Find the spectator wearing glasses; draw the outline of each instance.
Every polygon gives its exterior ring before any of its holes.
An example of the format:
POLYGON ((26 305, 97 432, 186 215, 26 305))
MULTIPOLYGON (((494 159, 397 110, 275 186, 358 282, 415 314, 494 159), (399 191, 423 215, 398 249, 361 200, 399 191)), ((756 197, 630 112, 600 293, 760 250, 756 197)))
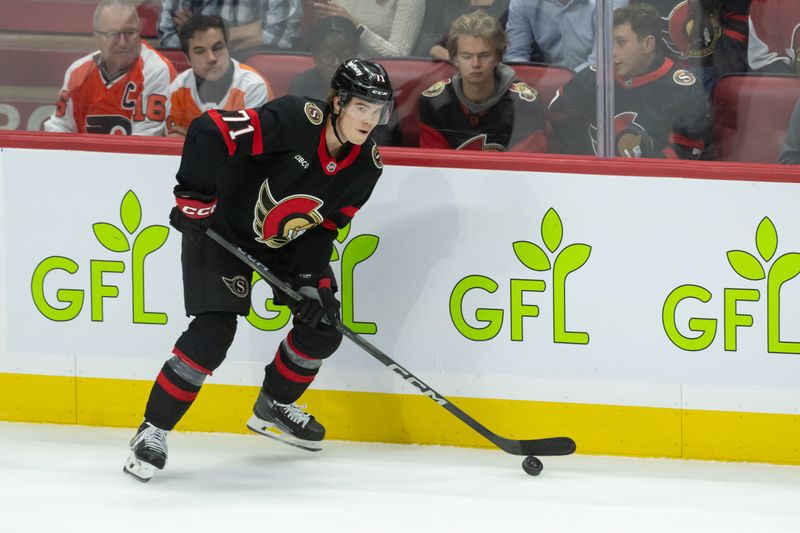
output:
POLYGON ((229 47, 234 57, 244 57, 262 50, 292 50, 296 45, 301 33, 303 11, 301 0, 163 0, 158 27, 159 38, 162 48, 177 48, 180 43, 178 31, 194 15, 219 15, 228 26, 229 36, 229 47))
POLYGON ((231 58, 227 46, 227 33, 224 22, 219 16, 194 15, 180 30, 181 46, 192 68, 181 73, 170 86, 167 108, 167 128, 169 136, 185 136, 191 121, 209 109, 234 110, 259 107, 271 99, 271 90, 267 81, 254 69, 231 58))
POLYGON ((125 0, 104 0, 97 5, 93 21, 94 34, 99 50, 76 61, 67 70, 55 112, 44 125, 45 131, 133 135, 164 135, 167 93, 170 82, 175 78, 175 70, 171 63, 140 38, 139 19, 134 4, 125 0))
MULTIPOLYGON (((327 98, 330 88, 331 81, 338 67, 346 60, 357 56, 359 45, 359 32, 351 19, 335 16, 318 19, 309 36, 309 43, 315 67, 297 75, 289 84, 288 94, 315 99, 324 102, 327 98)), ((395 146, 402 145, 402 132, 397 114, 393 113, 387 125, 377 125, 372 138, 381 146, 395 146)))

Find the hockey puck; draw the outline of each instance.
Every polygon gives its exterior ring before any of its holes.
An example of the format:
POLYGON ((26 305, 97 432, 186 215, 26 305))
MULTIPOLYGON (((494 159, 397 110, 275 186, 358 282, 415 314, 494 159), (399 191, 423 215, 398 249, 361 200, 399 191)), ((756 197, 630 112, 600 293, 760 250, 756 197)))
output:
POLYGON ((543 468, 543 464, 537 457, 533 456, 527 456, 522 462, 522 467, 525 472, 529 475, 534 476, 538 476, 541 472, 543 468))

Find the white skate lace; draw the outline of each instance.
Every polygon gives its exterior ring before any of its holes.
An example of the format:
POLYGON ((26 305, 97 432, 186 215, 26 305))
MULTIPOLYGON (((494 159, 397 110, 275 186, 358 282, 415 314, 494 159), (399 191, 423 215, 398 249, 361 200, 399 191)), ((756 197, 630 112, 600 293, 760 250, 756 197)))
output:
POLYGON ((154 426, 151 426, 145 430, 142 438, 145 448, 154 450, 164 455, 167 453, 166 446, 166 432, 154 426))
POLYGON ((301 405, 293 404, 282 404, 275 402, 284 412, 290 420, 301 425, 301 427, 305 427, 311 418, 311 415, 302 411, 308 406, 305 404, 301 405))

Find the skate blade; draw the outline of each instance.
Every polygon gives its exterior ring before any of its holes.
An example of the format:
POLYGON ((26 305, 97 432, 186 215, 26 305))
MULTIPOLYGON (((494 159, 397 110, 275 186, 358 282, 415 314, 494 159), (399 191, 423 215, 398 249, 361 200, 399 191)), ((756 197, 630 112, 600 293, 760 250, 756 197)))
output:
POLYGON ((138 481, 145 483, 149 482, 152 478, 156 469, 153 465, 139 460, 136 457, 132 451, 131 454, 123 467, 123 472, 131 476, 138 481))
POLYGON ((247 426, 251 431, 278 441, 307 451, 317 452, 322 450, 321 441, 312 441, 300 439, 282 431, 274 423, 266 421, 253 415, 247 422, 247 426))

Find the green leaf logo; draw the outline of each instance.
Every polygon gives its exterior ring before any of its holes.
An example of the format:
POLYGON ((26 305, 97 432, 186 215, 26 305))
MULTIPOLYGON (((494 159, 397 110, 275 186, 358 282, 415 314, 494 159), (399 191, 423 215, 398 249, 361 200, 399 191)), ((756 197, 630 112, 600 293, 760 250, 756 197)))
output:
POLYGON ((767 262, 771 260, 777 249, 777 242, 778 240, 776 228, 772 222, 768 217, 764 217, 757 228, 756 237, 756 246, 761 257, 767 262))
POLYGON ((550 261, 544 251, 537 245, 533 243, 525 241, 518 241, 513 243, 514 252, 518 259, 527 267, 536 271, 548 271, 551 267, 550 261))
POLYGON ((727 253, 727 257, 730 265, 740 276, 746 279, 755 281, 760 280, 765 278, 765 272, 762 266, 756 257, 746 251, 736 250, 732 250, 727 253))
POLYGON ((555 251, 561 243, 563 236, 563 226, 560 218, 556 211, 552 208, 550 208, 542 219, 541 232, 543 241, 552 254, 555 251))
POLYGON ((129 234, 133 234, 138 228, 141 222, 142 216, 142 212, 140 203, 134 192, 130 189, 125 195, 121 204, 120 214, 123 225, 129 234))
POLYGON ((99 242, 107 249, 114 252, 125 252, 129 250, 130 246, 126 237, 116 226, 106 223, 96 223, 92 225, 94 233, 99 242))

